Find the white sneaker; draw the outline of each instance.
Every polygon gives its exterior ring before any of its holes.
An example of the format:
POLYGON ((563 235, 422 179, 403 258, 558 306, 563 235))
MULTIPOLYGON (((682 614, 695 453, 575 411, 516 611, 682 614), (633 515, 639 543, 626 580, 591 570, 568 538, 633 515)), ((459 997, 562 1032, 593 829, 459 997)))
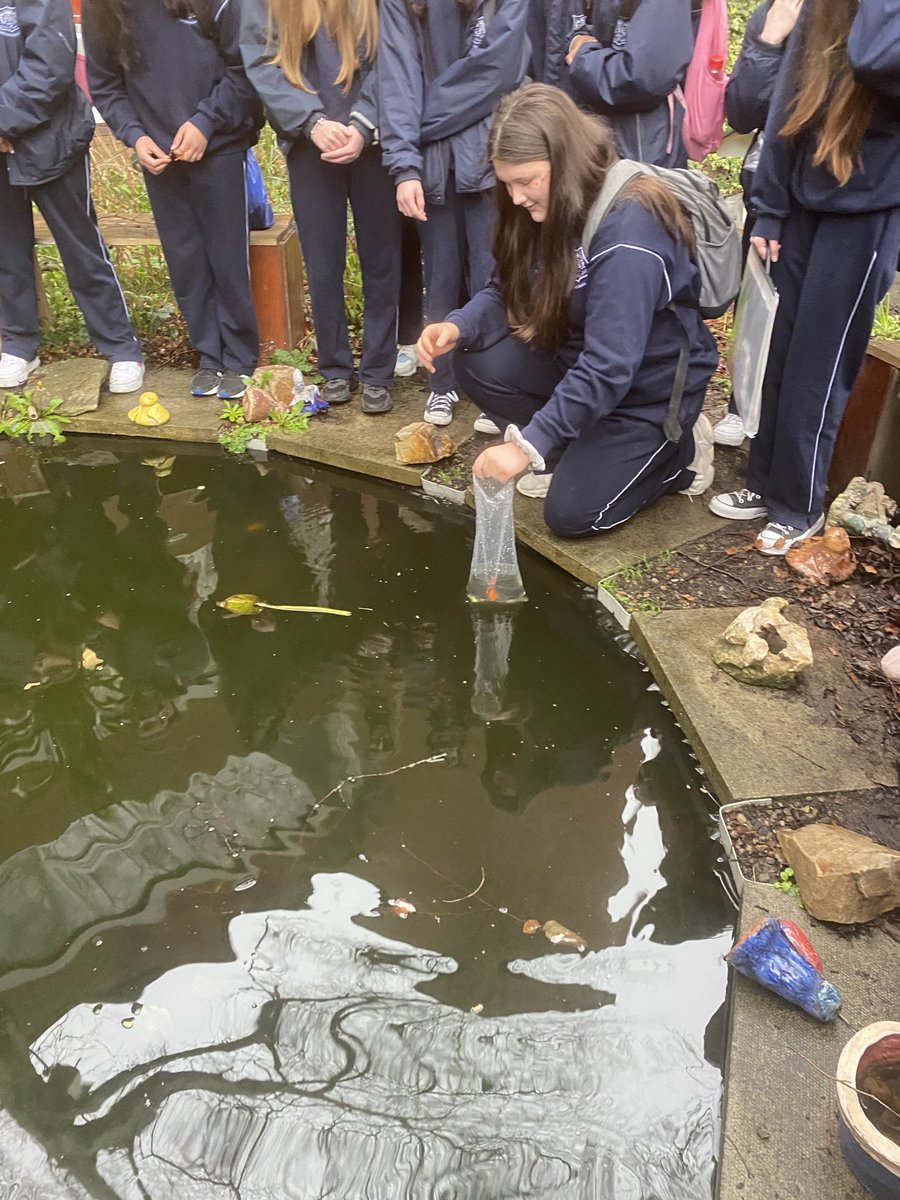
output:
POLYGON ((36 357, 30 361, 18 356, 2 352, 0 356, 0 387, 9 389, 21 386, 26 382, 30 374, 40 366, 40 359, 36 357))
POLYGON ((139 390, 143 384, 145 369, 143 362, 129 361, 122 361, 111 364, 108 385, 109 393, 120 394, 131 393, 139 390))
POLYGON ((445 426, 450 424, 453 418, 454 407, 458 402, 458 397, 456 392, 452 390, 446 393, 439 393, 431 392, 428 397, 423 417, 424 421, 437 426, 445 426))
POLYGON ((713 428, 713 437, 716 444, 732 447, 738 447, 742 445, 746 436, 741 417, 737 414, 727 413, 713 428))
POLYGON ((714 456, 713 429, 706 415, 701 412, 692 430, 695 446, 694 456, 688 468, 696 473, 694 480, 688 488, 682 490, 681 494, 691 497, 702 495, 713 483, 714 475, 714 456))
POLYGON ((521 495, 531 498, 545 498, 549 491, 553 476, 553 472, 536 473, 528 472, 519 478, 516 484, 516 489, 521 495))
POLYGON ((762 554, 772 556, 783 556, 793 547, 817 534, 823 528, 825 519, 824 514, 808 528, 804 529, 777 522, 771 522, 760 532, 755 541, 755 546, 762 554))
POLYGON ((414 376, 419 366, 419 362, 416 350, 416 345, 398 345, 394 374, 398 377, 410 377, 414 376))
POLYGON ((493 436, 498 436, 503 432, 492 420, 483 413, 482 413, 474 420, 473 427, 476 432, 493 436))

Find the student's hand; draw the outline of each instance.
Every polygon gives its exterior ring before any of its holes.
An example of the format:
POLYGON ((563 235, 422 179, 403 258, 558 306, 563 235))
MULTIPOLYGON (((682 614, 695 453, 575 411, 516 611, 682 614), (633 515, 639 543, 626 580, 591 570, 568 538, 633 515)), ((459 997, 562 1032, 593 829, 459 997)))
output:
POLYGON ((779 260, 780 246, 780 242, 773 240, 769 240, 759 237, 751 237, 750 241, 756 250, 763 262, 765 263, 767 256, 771 256, 771 262, 775 263, 779 260))
POLYGON ((0 136, 0 153, 15 153, 13 145, 7 138, 0 136))
POLYGON ((760 38, 765 43, 775 46, 781 46, 793 30, 797 22, 804 0, 774 0, 769 11, 760 38))
POLYGON ((597 38, 592 35, 586 34, 578 34, 570 43, 568 52, 566 56, 566 64, 570 66, 581 47, 587 44, 597 42, 597 38))
POLYGON ((424 193, 420 180, 413 179, 398 184, 396 190, 396 198, 399 211, 405 216, 422 221, 427 221, 424 193))
POLYGON ((433 359, 451 351, 458 343, 460 336, 460 330, 456 325, 450 322, 441 322, 427 325, 420 336, 416 347, 419 359, 428 372, 433 373, 435 369, 433 359))
POLYGON ((152 138, 147 135, 142 135, 136 142, 134 148, 141 166, 150 173, 154 175, 161 174, 171 163, 171 157, 162 151, 152 138))
POLYGON ((342 165, 349 164, 357 159, 365 146, 365 141, 359 130, 354 126, 348 127, 350 136, 345 144, 337 149, 324 152, 320 155, 322 161, 342 165))
POLYGON ((170 154, 181 161, 191 163, 196 162, 203 158, 209 141, 193 123, 187 121, 178 129, 171 147, 170 154))
POLYGON ((504 484, 524 472, 530 466, 530 461, 523 451, 513 443, 506 443, 486 449, 480 454, 473 464, 473 472, 479 479, 492 479, 504 484))
POLYGON ((345 147, 353 130, 342 123, 325 118, 317 121, 310 134, 310 138, 316 147, 323 153, 339 150, 345 147))

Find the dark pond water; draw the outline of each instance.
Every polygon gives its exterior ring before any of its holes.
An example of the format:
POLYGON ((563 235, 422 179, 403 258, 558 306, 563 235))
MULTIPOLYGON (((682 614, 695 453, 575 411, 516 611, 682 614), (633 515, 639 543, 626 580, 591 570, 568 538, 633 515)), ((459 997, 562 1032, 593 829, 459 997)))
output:
POLYGON ((649 674, 616 638, 589 593, 543 562, 522 556, 529 603, 497 616, 465 604, 473 520, 402 491, 286 462, 237 463, 197 452, 164 463, 157 447, 80 442, 62 457, 37 457, 0 445, 0 1196, 244 1200, 692 1200, 710 1195, 717 1140, 725 950, 733 919, 703 779, 649 674), (313 603, 354 610, 351 619, 276 612, 229 619, 213 600, 249 591, 272 603, 313 603), (584 940, 583 954, 521 931, 524 920, 559 922, 584 940), (401 898, 417 910, 403 919, 389 904, 401 898))

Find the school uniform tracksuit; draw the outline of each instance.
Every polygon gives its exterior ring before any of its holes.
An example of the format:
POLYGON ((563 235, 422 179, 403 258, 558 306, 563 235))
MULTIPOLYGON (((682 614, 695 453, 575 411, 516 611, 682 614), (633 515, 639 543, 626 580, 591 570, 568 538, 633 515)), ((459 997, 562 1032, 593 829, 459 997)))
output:
POLYGON ((501 427, 513 423, 543 458, 553 478, 543 511, 546 524, 561 537, 583 537, 615 527, 662 495, 687 489, 695 477, 688 468, 694 454, 693 428, 718 357, 714 341, 697 310, 699 275, 684 246, 673 241, 659 223, 634 200, 620 200, 599 225, 586 255, 578 248, 576 280, 569 305, 570 340, 555 353, 541 352, 511 337, 500 292, 493 284, 448 318, 461 329, 456 371, 468 396, 501 427), (667 441, 663 430, 682 342, 679 317, 666 307, 674 301, 690 337, 689 369, 679 417, 684 433, 677 444, 667 441))
POLYGON ((318 31, 303 53, 300 70, 310 92, 293 86, 270 58, 267 5, 261 0, 243 0, 241 24, 241 47, 247 74, 263 102, 270 122, 280 137, 288 168, 292 203, 307 272, 316 337, 318 369, 328 379, 351 379, 353 366, 342 283, 346 258, 348 200, 351 208, 361 268, 363 297, 363 340, 359 374, 363 384, 384 387, 392 380, 397 350, 397 310, 400 286, 401 252, 400 216, 389 176, 382 166, 378 135, 375 64, 362 61, 346 93, 335 81, 342 65, 339 50, 323 28, 318 31), (363 137, 365 146, 355 161, 346 165, 326 163, 310 137, 314 126, 322 117, 355 127, 363 137))
POLYGON ((99 231, 90 194, 89 146, 95 127, 89 104, 74 81, 75 33, 69 0, 13 0, 0 6, 0 135, 11 142, 16 152, 0 154, 0 331, 3 351, 30 361, 37 353, 40 337, 34 275, 34 236, 32 201, 37 205, 56 241, 69 284, 95 346, 111 362, 141 360, 141 353, 122 292, 99 231))
POLYGON ((144 172, 147 191, 175 295, 203 369, 252 373, 258 360, 259 340, 250 287, 245 162, 247 148, 256 141, 262 118, 258 101, 244 74, 237 45, 235 0, 228 0, 216 11, 216 26, 205 32, 197 21, 176 19, 161 0, 123 0, 124 18, 134 51, 126 69, 117 50, 102 42, 93 5, 85 5, 83 23, 88 81, 93 101, 115 136, 131 148, 146 134, 166 153, 183 122, 191 121, 209 141, 203 158, 196 163, 172 162, 159 176, 144 172))
POLYGON ((585 110, 602 115, 609 122, 623 157, 667 167, 686 167, 687 159, 681 136, 684 114, 683 104, 675 95, 693 55, 694 41, 691 0, 642 0, 628 22, 620 17, 621 0, 594 0, 590 20, 586 19, 584 0, 534 0, 529 21, 529 32, 533 46, 532 73, 536 80, 563 88, 585 110), (565 60, 572 38, 579 33, 592 35, 599 40, 581 47, 570 66, 565 60))
MULTIPOLYGON (((487 158, 487 140, 493 113, 503 96, 523 82, 528 65, 527 0, 500 0, 490 23, 486 23, 483 0, 468 13, 454 0, 431 0, 421 18, 411 12, 407 0, 381 0, 378 66, 378 91, 384 161, 395 186, 412 179, 422 182, 428 219, 418 227, 423 246, 426 320, 439 322, 452 309, 486 285, 492 270, 493 173, 487 158)), ((455 390, 453 355, 436 360, 431 386, 436 394, 455 390)))
POLYGON ((894 0, 860 0, 846 50, 857 80, 875 90, 877 98, 869 127, 860 144, 860 161, 847 184, 841 187, 826 166, 812 166, 816 139, 805 131, 791 144, 779 135, 790 105, 810 7, 805 7, 790 39, 768 120, 752 196, 756 219, 753 235, 781 242, 780 258, 771 271, 780 299, 764 384, 760 428, 751 448, 747 486, 764 498, 770 520, 806 530, 822 515, 828 471, 836 437, 849 395, 863 362, 877 302, 886 293, 896 270, 900 245, 900 10, 894 0))

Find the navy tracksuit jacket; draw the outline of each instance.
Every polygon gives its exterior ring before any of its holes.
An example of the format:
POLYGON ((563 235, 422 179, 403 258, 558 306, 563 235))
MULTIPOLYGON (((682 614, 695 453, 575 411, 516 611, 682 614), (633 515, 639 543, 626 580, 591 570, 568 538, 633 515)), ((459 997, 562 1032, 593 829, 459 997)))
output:
POLYGON ((586 256, 580 247, 575 251, 577 273, 569 307, 569 339, 555 354, 543 353, 511 337, 499 288, 493 283, 449 319, 459 327, 461 349, 456 366, 467 394, 499 425, 516 424, 555 474, 544 508, 545 521, 559 536, 585 536, 617 526, 661 495, 689 487, 694 475, 687 469, 695 452, 692 431, 718 358, 714 340, 698 312, 699 274, 689 255, 637 201, 622 198, 599 225, 586 256), (666 307, 673 301, 680 306, 691 340, 689 369, 679 417, 685 433, 679 443, 667 442, 663 429, 681 347, 679 318, 666 307))
POLYGON ((667 167, 686 167, 687 160, 681 137, 684 109, 673 94, 682 81, 694 47, 691 0, 642 0, 629 21, 620 19, 620 0, 594 0, 590 20, 585 20, 585 0, 533 0, 529 29, 533 47, 532 72, 536 80, 561 87, 582 107, 603 116, 612 126, 622 156, 667 167), (571 39, 578 33, 592 34, 599 42, 582 47, 569 67, 565 60, 571 39))
POLYGON ((0 135, 13 144, 14 154, 0 154, 0 213, 4 222, 0 244, 0 332, 3 351, 30 361, 36 356, 40 340, 34 273, 34 237, 32 201, 36 204, 54 236, 71 289, 96 348, 111 361, 138 361, 142 356, 119 284, 98 229, 90 193, 88 150, 95 126, 89 105, 74 81, 75 33, 69 0, 13 0, 0 6, 0 135))
POLYGON ((123 0, 124 21, 134 50, 128 66, 122 64, 120 48, 107 45, 102 38, 93 5, 85 5, 83 24, 88 81, 94 103, 115 136, 131 148, 145 134, 167 153, 181 124, 190 120, 209 141, 203 158, 195 163, 173 162, 160 175, 143 174, 175 295, 203 368, 252 373, 258 360, 259 341, 250 288, 245 170, 246 150, 256 141, 262 120, 260 105, 243 71, 238 46, 236 0, 216 5, 215 20, 203 9, 203 21, 176 19, 161 0, 123 0))
POLYGON ((396 355, 401 256, 400 218, 390 177, 383 167, 377 139, 376 63, 362 61, 347 92, 335 82, 341 66, 339 50, 322 27, 305 49, 299 69, 311 92, 293 86, 278 66, 272 65, 268 34, 268 16, 266 0, 242 0, 240 47, 248 77, 262 100, 286 156, 294 215, 306 265, 316 337, 318 368, 325 378, 350 379, 354 371, 342 288, 347 246, 347 203, 352 210, 363 285, 363 338, 359 377, 365 385, 386 386, 392 381, 396 355), (357 128, 366 143, 356 161, 346 165, 325 162, 309 136, 316 122, 323 117, 357 128))
MULTIPOLYGON (((493 206, 488 193, 495 180, 487 156, 487 141, 493 114, 502 97, 522 83, 529 63, 528 0, 499 0, 491 20, 486 20, 483 0, 478 0, 469 12, 454 0, 427 0, 423 16, 414 15, 407 0, 382 0, 378 69, 378 95, 384 162, 395 185, 415 178, 423 184, 428 220, 419 228, 424 254, 425 303, 427 320, 437 321, 487 283, 493 267, 490 249, 493 206)), ((432 385, 435 392, 448 392, 455 387, 452 356, 437 360, 432 385)))
POLYGON ((859 149, 859 163, 846 185, 840 185, 825 165, 814 166, 815 136, 805 131, 790 143, 779 135, 793 96, 810 7, 808 2, 789 41, 768 119, 751 201, 755 214, 754 235, 781 242, 780 256, 771 273, 781 296, 764 385, 760 428, 751 450, 747 486, 763 496, 771 520, 807 529, 823 511, 828 471, 840 421, 864 358, 876 306, 894 278, 900 247, 900 6, 896 0, 859 0, 846 51, 856 79, 876 91, 875 108, 859 149))

